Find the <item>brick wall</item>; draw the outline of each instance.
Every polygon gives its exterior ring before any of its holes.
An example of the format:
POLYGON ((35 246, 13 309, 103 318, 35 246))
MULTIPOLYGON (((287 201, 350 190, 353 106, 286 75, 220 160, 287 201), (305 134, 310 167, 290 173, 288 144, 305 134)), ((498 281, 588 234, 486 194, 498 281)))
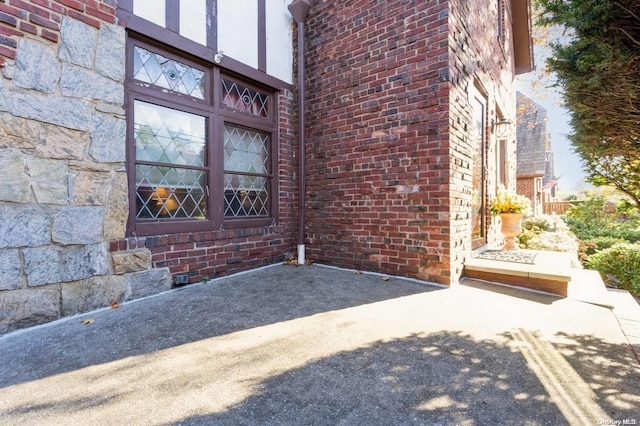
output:
POLYGON ((491 123, 501 116, 507 118, 513 123, 506 139, 506 188, 514 192, 516 188, 516 111, 516 97, 512 82, 514 77, 513 51, 511 44, 512 34, 510 18, 506 17, 502 39, 498 39, 498 2, 490 1, 471 2, 463 1, 449 1, 450 73, 452 107, 450 111, 452 171, 452 202, 451 207, 452 229, 452 267, 454 277, 462 273, 463 264, 470 251, 470 242, 467 236, 469 223, 468 212, 471 201, 469 182, 471 178, 470 161, 472 148, 467 130, 471 125, 471 112, 468 101, 473 86, 486 97, 487 105, 486 120, 487 146, 484 158, 485 170, 487 178, 485 195, 487 226, 487 247, 494 249, 502 246, 502 234, 488 210, 490 201, 496 193, 500 184, 497 163, 499 159, 497 138, 491 123))
POLYGON ((412 2, 397 0, 374 5, 364 1, 316 4, 307 25, 308 107, 309 124, 307 136, 308 148, 308 254, 319 262, 398 275, 418 277, 431 281, 449 283, 449 186, 447 50, 448 46, 446 2, 430 2, 417 6, 412 2))
POLYGON ((543 202, 543 198, 539 191, 542 185, 543 176, 521 176, 517 178, 517 187, 516 192, 521 195, 525 196, 530 199, 531 203, 532 215, 544 214, 543 202))
POLYGON ((15 60, 17 47, 19 39, 25 36, 55 42, 59 42, 60 28, 62 16, 67 16, 83 22, 96 28, 100 28, 101 22, 116 23, 115 1, 81 0, 0 0, 0 67, 5 64, 6 59, 15 60))
POLYGON ((126 251, 135 252, 141 249, 148 249, 151 253, 151 268, 168 268, 173 276, 180 274, 188 275, 190 284, 257 267, 269 265, 286 260, 293 255, 291 233, 285 233, 285 226, 274 226, 266 228, 251 228, 221 231, 214 231, 174 234, 145 237, 132 237, 110 242, 110 252, 115 253, 126 251))
MULTIPOLYGON (((501 85, 510 85, 514 72, 508 56, 497 43, 497 28, 481 28, 497 12, 494 2, 469 6, 463 1, 416 2, 393 0, 383 4, 364 1, 317 3, 307 21, 308 159, 308 185, 307 250, 309 257, 323 263, 413 277, 444 284, 456 283, 461 274, 464 258, 470 254, 471 150, 468 137, 470 126, 469 85, 480 83, 488 95, 487 122, 496 115, 496 104, 505 112, 514 107, 515 95, 501 85)), ((488 174, 496 174, 495 136, 491 136, 491 145, 486 155, 488 174)), ((494 194, 497 180, 494 175, 488 182, 494 194)), ((492 239, 498 238, 496 229, 491 228, 492 239)))

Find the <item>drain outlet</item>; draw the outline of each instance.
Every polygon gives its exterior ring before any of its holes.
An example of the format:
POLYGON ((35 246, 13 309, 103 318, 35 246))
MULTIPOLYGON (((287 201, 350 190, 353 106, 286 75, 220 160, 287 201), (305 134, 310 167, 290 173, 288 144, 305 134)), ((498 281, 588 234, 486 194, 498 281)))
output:
POLYGON ((180 274, 175 276, 175 284, 178 285, 184 285, 189 283, 189 275, 187 274, 180 274))

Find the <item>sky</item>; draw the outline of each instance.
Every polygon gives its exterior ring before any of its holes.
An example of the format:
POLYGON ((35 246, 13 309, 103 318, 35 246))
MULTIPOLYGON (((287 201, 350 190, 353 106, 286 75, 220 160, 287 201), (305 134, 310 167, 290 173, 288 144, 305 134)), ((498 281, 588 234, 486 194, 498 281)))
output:
POLYGON ((561 194, 577 194, 590 187, 590 184, 584 182, 586 175, 582 169, 582 163, 580 157, 573 152, 571 144, 567 136, 572 132, 569 113, 562 105, 562 95, 557 88, 550 87, 554 82, 553 76, 549 76, 544 73, 546 59, 550 53, 550 49, 543 43, 536 43, 534 47, 535 62, 537 69, 529 73, 519 75, 516 79, 516 89, 541 106, 546 109, 548 115, 547 128, 550 135, 551 149, 554 155, 555 177, 559 177, 558 188, 561 194))

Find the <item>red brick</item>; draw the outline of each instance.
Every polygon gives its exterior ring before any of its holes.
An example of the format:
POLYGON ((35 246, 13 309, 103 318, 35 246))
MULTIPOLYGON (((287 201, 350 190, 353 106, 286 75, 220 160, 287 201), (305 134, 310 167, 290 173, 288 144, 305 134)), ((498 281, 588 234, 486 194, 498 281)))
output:
POLYGON ((59 34, 58 32, 54 32, 46 29, 42 29, 40 35, 44 38, 54 42, 58 42, 59 40, 59 34))
POLYGON ((11 26, 16 27, 17 25, 17 20, 15 17, 5 13, 0 12, 0 22, 7 24, 11 26))
POLYGON ((4 12, 10 15, 11 15, 15 16, 21 19, 26 19, 28 15, 29 14, 25 11, 8 5, 2 4, 0 4, 0 12, 4 12))
POLYGON ((30 22, 39 26, 53 30, 59 30, 59 24, 54 21, 47 19, 44 18, 38 15, 31 14, 29 17, 30 22))
POLYGON ((67 12, 68 16, 81 21, 89 25, 99 29, 101 24, 101 22, 82 13, 77 12, 74 10, 68 10, 67 12))
POLYGON ((38 28, 34 25, 28 23, 24 21, 20 21, 20 30, 32 34, 37 35, 38 33, 38 28))
POLYGON ((74 0, 55 0, 56 2, 68 7, 76 10, 82 12, 84 11, 84 4, 78 1, 74 0))
POLYGON ((3 56, 10 59, 15 60, 16 54, 15 50, 9 48, 4 46, 0 45, 0 56, 3 56))
POLYGON ((22 37, 23 33, 19 31, 17 31, 8 27, 2 26, 0 26, 0 35, 3 35, 9 37, 15 36, 22 37))

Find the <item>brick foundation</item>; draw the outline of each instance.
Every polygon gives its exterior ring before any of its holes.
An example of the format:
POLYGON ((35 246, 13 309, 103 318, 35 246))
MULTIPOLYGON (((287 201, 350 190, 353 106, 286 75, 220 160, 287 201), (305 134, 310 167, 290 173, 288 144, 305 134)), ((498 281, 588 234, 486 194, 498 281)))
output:
POLYGON ((190 283, 215 278, 237 272, 288 260, 293 254, 291 250, 292 244, 291 238, 287 236, 282 225, 265 228, 255 228, 175 234, 144 237, 132 237, 110 242, 111 253, 146 248, 152 252, 151 268, 169 268, 171 275, 188 274, 190 283))

